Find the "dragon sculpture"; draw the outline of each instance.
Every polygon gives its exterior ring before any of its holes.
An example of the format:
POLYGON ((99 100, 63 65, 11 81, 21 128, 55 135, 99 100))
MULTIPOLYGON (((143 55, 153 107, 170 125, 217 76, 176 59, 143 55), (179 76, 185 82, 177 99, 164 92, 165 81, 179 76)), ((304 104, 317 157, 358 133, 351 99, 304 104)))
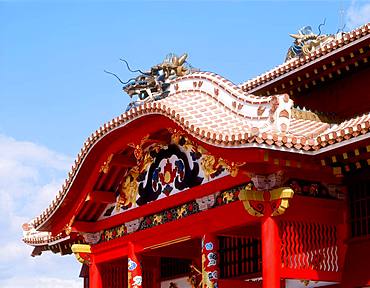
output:
POLYGON ((168 88, 172 79, 192 73, 195 69, 190 66, 186 61, 188 55, 185 53, 179 57, 174 54, 169 54, 163 62, 152 67, 149 71, 131 70, 126 60, 120 58, 126 65, 129 71, 133 72, 137 72, 141 73, 137 77, 130 79, 126 82, 122 82, 118 76, 113 73, 106 71, 105 72, 114 76, 124 85, 123 90, 129 95, 131 99, 138 98, 130 103, 127 108, 126 111, 145 102, 149 102, 165 98, 169 94, 168 88))
POLYGON ((298 34, 290 34, 291 37, 295 39, 293 45, 289 49, 287 53, 285 61, 287 61, 296 57, 299 57, 303 55, 307 55, 319 47, 321 47, 334 40, 342 34, 340 32, 336 35, 321 35, 320 25, 321 26, 325 24, 325 22, 319 25, 319 34, 315 34, 312 30, 311 26, 306 26, 298 30, 298 34))

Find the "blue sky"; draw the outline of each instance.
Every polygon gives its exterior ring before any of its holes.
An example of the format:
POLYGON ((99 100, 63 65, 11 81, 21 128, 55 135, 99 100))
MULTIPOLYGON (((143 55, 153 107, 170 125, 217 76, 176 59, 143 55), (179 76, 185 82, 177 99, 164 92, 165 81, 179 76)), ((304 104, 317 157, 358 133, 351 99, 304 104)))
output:
POLYGON ((325 33, 335 33, 343 21, 348 30, 368 22, 370 18, 370 1, 215 1, 74 1, 0 1, 0 195, 2 200, 0 210, 0 287, 26 287, 27 283, 33 283, 33 287, 78 287, 79 266, 73 257, 62 257, 48 254, 35 258, 27 257, 31 250, 20 242, 21 234, 20 225, 43 210, 56 193, 72 162, 86 138, 103 123, 122 113, 128 102, 128 96, 123 94, 121 85, 112 77, 104 73, 104 68, 116 73, 124 80, 133 77, 118 58, 126 58, 132 67, 146 69, 162 61, 166 54, 188 52, 189 62, 200 70, 216 72, 237 84, 258 75, 283 62, 286 52, 292 41, 288 34, 294 33, 304 25, 311 25, 316 32, 319 24, 326 18, 325 33))

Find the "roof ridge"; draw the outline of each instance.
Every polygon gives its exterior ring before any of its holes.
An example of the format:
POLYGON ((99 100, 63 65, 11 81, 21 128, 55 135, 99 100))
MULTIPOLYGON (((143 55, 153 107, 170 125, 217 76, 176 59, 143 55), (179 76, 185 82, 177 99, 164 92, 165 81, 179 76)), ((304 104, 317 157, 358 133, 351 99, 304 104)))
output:
MULTIPOLYGON (((360 121, 354 123, 355 127, 350 127, 351 122, 346 123, 347 126, 339 131, 331 131, 330 127, 326 129, 329 124, 323 123, 316 128, 318 133, 325 128, 320 135, 316 136, 306 132, 312 124, 310 120, 300 120, 295 130, 288 130, 292 122, 291 116, 293 104, 287 94, 270 96, 265 98, 255 97, 250 106, 257 115, 268 115, 261 123, 261 127, 252 126, 253 121, 233 123, 228 129, 225 127, 228 123, 232 110, 240 112, 247 104, 240 108, 235 98, 229 93, 233 88, 225 89, 232 86, 231 82, 215 74, 207 72, 198 72, 193 74, 179 78, 172 82, 170 86, 170 96, 158 101, 146 102, 123 113, 104 124, 88 137, 84 143, 63 185, 49 207, 31 222, 32 228, 39 229, 54 214, 65 198, 87 156, 96 144, 107 135, 116 129, 123 127, 127 124, 144 116, 159 115, 166 117, 182 127, 185 131, 201 141, 215 146, 244 148, 258 144, 263 145, 260 147, 268 148, 273 144, 276 148, 283 147, 296 150, 314 151, 337 142, 354 137, 360 133, 364 134, 370 132, 370 112, 360 121), (225 111, 219 109, 223 114, 208 116, 215 118, 212 123, 217 123, 217 129, 208 129, 207 123, 200 124, 193 119, 199 120, 197 116, 207 117, 207 109, 212 109, 206 99, 213 99, 212 101, 228 107, 225 111), (202 101, 203 108, 194 106, 191 100, 195 101, 197 96, 202 101), (175 103, 170 101, 182 97, 182 102, 175 103), (188 103, 187 109, 178 104, 188 103), (226 88, 221 92, 221 86, 226 88), (189 96, 195 98, 189 100, 189 96), (193 116, 193 112, 199 113, 193 116), (220 89, 217 93, 215 89, 220 89), (260 104, 265 101, 262 106, 260 104)), ((249 119, 243 115, 239 115, 240 119, 249 119)), ((243 91, 243 95, 250 96, 243 91)))
POLYGON ((299 57, 293 58, 276 66, 273 68, 257 76, 238 85, 240 87, 245 91, 249 91, 259 86, 260 85, 286 73, 325 55, 332 51, 337 49, 354 41, 359 38, 364 37, 370 34, 370 23, 367 23, 349 32, 347 32, 341 37, 330 42, 323 46, 318 48, 311 52, 307 55, 299 57))

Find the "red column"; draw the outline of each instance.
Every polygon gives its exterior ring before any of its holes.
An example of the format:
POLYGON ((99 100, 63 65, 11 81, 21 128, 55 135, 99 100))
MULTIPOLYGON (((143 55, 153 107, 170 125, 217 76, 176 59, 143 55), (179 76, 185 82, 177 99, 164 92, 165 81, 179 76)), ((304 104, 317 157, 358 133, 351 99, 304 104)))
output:
POLYGON ((129 242, 128 245, 128 287, 131 288, 141 288, 142 286, 142 272, 140 264, 136 256, 135 252, 135 248, 132 242, 129 242))
POLYGON ((280 288, 280 279, 281 261, 281 257, 280 252, 281 246, 278 226, 274 218, 270 217, 263 218, 262 225, 262 272, 263 288, 280 288))
POLYGON ((98 264, 96 264, 94 259, 94 255, 92 255, 90 256, 89 275, 89 287, 92 288, 102 288, 102 280, 101 275, 98 264))
POLYGON ((210 288, 217 287, 219 271, 219 263, 217 249, 218 251, 218 240, 216 236, 212 234, 205 234, 202 239, 202 280, 203 280, 202 284, 202 288, 210 288))

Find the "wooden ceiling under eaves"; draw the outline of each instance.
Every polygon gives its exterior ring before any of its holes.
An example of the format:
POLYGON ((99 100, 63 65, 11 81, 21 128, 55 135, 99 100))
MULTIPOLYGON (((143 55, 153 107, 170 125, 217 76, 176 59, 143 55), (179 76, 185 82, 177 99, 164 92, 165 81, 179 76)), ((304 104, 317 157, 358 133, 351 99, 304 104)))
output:
MULTIPOLYGON (((137 165, 137 161, 135 155, 136 149, 139 148, 135 143, 128 143, 120 152, 110 156, 101 168, 98 178, 96 180, 93 191, 89 193, 77 215, 75 221, 94 222, 98 220, 108 204, 115 203, 121 186, 121 183, 124 177, 131 168, 137 165)), ((171 136, 166 128, 146 137, 149 140, 139 146, 144 149, 154 143, 169 143, 171 136)))
POLYGON ((288 93, 294 101, 295 105, 316 112, 321 112, 327 115, 325 121, 336 122, 341 121, 370 111, 370 89, 368 89, 370 76, 369 58, 370 56, 370 36, 363 40, 348 46, 337 49, 332 52, 322 57, 312 61, 300 67, 245 92, 257 95, 268 95, 288 93))

